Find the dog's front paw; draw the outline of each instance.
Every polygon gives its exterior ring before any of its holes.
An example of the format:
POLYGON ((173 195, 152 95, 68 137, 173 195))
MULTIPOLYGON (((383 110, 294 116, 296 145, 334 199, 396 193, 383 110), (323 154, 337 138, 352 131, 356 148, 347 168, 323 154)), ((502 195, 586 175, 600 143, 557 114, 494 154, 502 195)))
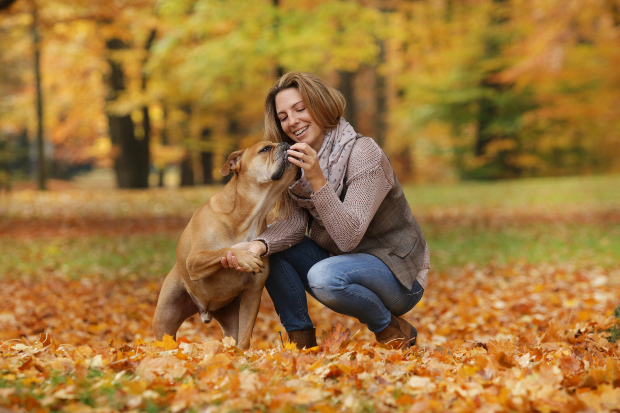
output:
POLYGON ((250 251, 236 249, 232 251, 234 259, 236 259, 236 266, 232 267, 239 271, 250 273, 259 273, 264 268, 264 264, 258 255, 250 251))

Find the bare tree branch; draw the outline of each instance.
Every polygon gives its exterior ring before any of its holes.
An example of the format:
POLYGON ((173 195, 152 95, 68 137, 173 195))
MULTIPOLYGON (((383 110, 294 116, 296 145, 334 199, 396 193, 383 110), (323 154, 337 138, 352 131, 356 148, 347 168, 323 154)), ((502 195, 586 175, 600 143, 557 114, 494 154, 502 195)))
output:
POLYGON ((7 8, 17 0, 0 0, 0 10, 7 8))

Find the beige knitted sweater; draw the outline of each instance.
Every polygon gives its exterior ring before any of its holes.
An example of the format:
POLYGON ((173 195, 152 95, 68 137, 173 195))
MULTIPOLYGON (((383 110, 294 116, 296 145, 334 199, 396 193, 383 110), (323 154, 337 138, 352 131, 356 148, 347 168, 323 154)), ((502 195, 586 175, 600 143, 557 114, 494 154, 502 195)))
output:
MULTIPOLYGON (((372 219, 385 197, 394 185, 393 170, 387 157, 378 145, 371 138, 361 137, 356 141, 349 159, 347 174, 347 193, 343 203, 339 198, 331 185, 327 183, 318 191, 312 194, 311 198, 323 222, 314 220, 310 229, 310 236, 319 245, 337 256, 352 250, 358 245, 372 219)), ((288 219, 274 222, 268 229, 255 239, 264 242, 267 247, 267 255, 287 249, 301 241, 305 235, 309 214, 306 210, 294 204, 288 219)), ((427 286, 427 274, 430 267, 430 254, 426 244, 423 268, 418 274, 416 279, 425 290, 427 286)))

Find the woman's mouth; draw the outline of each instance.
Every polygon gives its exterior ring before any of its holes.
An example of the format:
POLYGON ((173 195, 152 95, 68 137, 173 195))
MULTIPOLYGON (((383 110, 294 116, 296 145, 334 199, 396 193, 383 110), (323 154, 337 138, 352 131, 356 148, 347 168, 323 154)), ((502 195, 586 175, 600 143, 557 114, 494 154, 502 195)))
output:
POLYGON ((295 136, 299 138, 299 137, 303 136, 309 127, 309 125, 295 132, 294 133, 295 136))

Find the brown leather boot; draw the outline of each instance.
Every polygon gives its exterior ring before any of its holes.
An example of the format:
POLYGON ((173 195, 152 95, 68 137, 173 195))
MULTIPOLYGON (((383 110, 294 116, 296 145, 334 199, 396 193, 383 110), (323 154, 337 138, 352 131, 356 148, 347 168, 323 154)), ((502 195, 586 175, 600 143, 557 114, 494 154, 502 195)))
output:
POLYGON ((296 343, 298 349, 309 348, 317 346, 316 336, 316 332, 315 328, 307 330, 300 330, 288 332, 288 340, 291 342, 296 343))
POLYGON ((390 323, 384 330, 375 333, 377 342, 383 343, 395 348, 408 348, 416 344, 417 336, 417 331, 413 326, 403 319, 392 314, 391 315, 390 323))

